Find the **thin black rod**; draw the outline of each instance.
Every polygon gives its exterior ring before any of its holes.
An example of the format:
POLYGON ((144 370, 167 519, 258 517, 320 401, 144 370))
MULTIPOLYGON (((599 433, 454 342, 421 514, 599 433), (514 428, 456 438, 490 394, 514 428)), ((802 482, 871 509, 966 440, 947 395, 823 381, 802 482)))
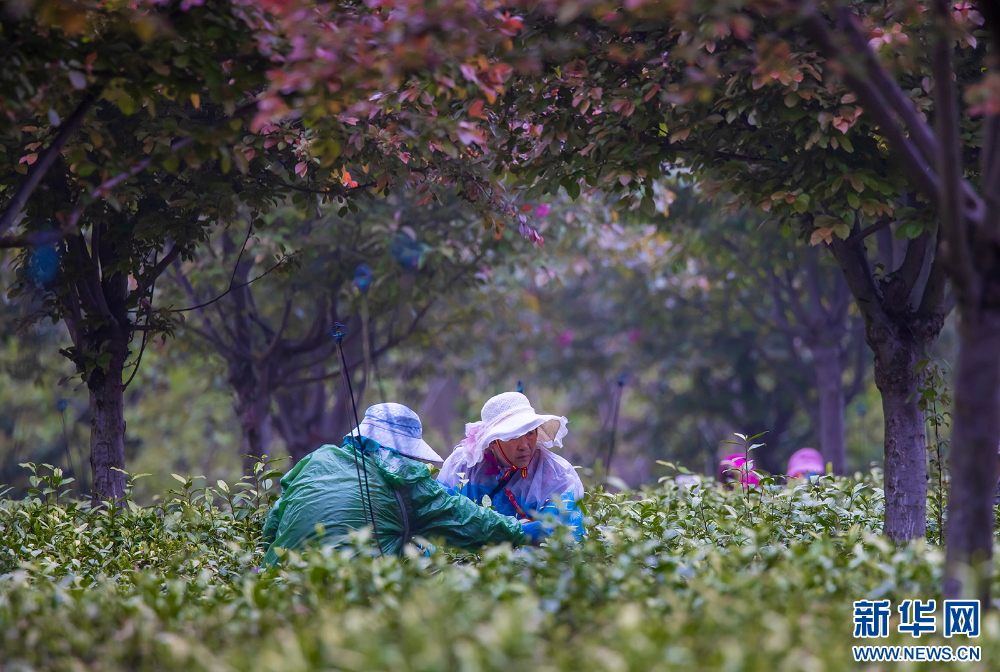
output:
MULTIPOLYGON (((363 512, 366 527, 369 523, 368 510, 365 505, 364 490, 362 483, 360 467, 358 463, 357 450, 360 443, 360 437, 356 443, 354 439, 354 431, 352 428, 350 432, 352 443, 352 454, 355 464, 363 512)), ((350 388, 346 376, 346 367, 341 367, 341 376, 345 394, 350 394, 350 388)), ((342 345, 342 341, 343 333, 334 332, 334 338, 337 344, 342 359, 343 358, 342 345)), ((348 409, 348 425, 351 426, 350 417, 350 412, 348 409)))
MULTIPOLYGON (((365 490, 361 495, 367 494, 368 507, 376 543, 378 547, 380 555, 384 554, 382 548, 375 518, 374 509, 371 498, 369 480, 367 469, 367 464, 364 451, 361 452, 361 464, 364 475, 365 490)), ((360 424, 349 375, 347 371, 347 364, 344 356, 342 346, 339 349, 344 375, 344 379, 347 383, 350 400, 354 415, 355 427, 358 428, 358 444, 359 446, 361 437, 359 429, 360 424)))
POLYGON ((611 435, 608 456, 608 462, 605 474, 610 476, 611 464, 615 447, 616 432, 624 383, 625 383, 625 375, 623 374, 619 377, 617 394, 615 402, 611 435))

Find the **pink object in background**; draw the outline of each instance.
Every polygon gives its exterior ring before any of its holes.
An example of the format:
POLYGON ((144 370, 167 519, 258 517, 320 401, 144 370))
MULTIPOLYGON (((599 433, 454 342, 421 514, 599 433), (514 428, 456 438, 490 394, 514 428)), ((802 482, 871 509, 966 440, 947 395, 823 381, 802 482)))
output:
POLYGON ((739 481, 742 485, 750 485, 754 486, 758 485, 760 480, 758 475, 753 473, 754 465, 753 460, 747 461, 743 454, 731 454, 725 456, 719 464, 718 479, 722 483, 739 481))
POLYGON ((571 345, 574 339, 574 334, 572 330, 568 330, 561 333, 558 337, 558 343, 563 346, 571 345))
POLYGON ((799 450, 792 454, 789 460, 787 471, 788 478, 814 474, 819 475, 825 473, 825 464, 821 455, 817 450, 808 447, 799 450))
POLYGON ((541 204, 536 207, 536 215, 543 217, 548 215, 550 211, 550 206, 546 204, 541 204))

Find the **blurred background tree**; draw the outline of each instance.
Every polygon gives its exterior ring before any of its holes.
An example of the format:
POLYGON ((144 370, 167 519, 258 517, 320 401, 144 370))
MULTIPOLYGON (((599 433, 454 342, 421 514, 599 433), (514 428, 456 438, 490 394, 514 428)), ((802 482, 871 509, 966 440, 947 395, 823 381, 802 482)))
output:
MULTIPOLYGON (((175 265, 156 289, 155 304, 183 309, 218 299, 186 316, 175 337, 151 339, 126 400, 128 470, 155 474, 139 482, 139 496, 149 498, 170 486, 170 472, 199 473, 209 479, 238 477, 248 445, 247 425, 233 364, 248 372, 261 395, 260 414, 271 433, 257 451, 297 458, 325 443, 341 441, 348 419, 328 326, 336 319, 350 326, 346 352, 362 408, 385 398, 408 404, 421 414, 428 442, 446 456, 489 396, 521 385, 537 407, 572 419, 565 454, 598 482, 606 473, 619 377, 625 374, 611 475, 635 486, 658 477, 657 459, 678 462, 693 470, 712 473, 733 431, 769 432, 757 461, 766 470, 781 473, 794 449, 821 445, 816 346, 809 339, 812 280, 819 288, 824 334, 833 334, 847 471, 864 469, 881 458, 882 424, 869 351, 861 346, 852 302, 840 301, 836 269, 796 239, 761 230, 755 217, 731 213, 685 182, 674 179, 656 185, 656 215, 626 209, 600 196, 573 202, 564 194, 532 208, 546 243, 542 249, 509 232, 478 231, 468 223, 478 215, 460 201, 416 206, 398 194, 341 214, 299 202, 274 210, 248 235, 245 219, 218 226, 197 257, 175 265), (362 294, 354 277, 363 264, 372 273, 367 295, 362 294), (366 302, 370 361, 366 368, 361 326, 366 302)), ((57 355, 60 325, 20 320, 32 305, 3 299, 1 481, 23 487, 18 461, 50 462, 74 474, 87 459, 86 391, 70 380, 71 365, 57 355)), ((940 356, 949 357, 947 328, 940 356)))

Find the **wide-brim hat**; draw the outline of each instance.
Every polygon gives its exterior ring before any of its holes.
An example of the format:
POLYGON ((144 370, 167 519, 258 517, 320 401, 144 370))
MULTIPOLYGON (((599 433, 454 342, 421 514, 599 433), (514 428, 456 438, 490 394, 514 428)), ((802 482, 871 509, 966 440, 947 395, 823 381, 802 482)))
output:
POLYGON ((481 414, 481 421, 466 424, 466 437, 454 450, 465 454, 467 464, 471 466, 479 463, 482 459, 485 449, 495 440, 508 441, 524 435, 533 430, 537 430, 539 444, 548 449, 562 446, 562 440, 568 432, 568 421, 565 417, 537 413, 525 395, 517 392, 505 392, 490 399, 484 404, 481 414))
POLYGON ((816 474, 823 474, 825 471, 825 463, 821 454, 816 450, 812 448, 804 448, 797 451, 790 456, 788 465, 787 476, 792 477, 796 477, 811 473, 816 474))
POLYGON ((743 484, 755 485, 759 484, 760 478, 754 471, 755 466, 752 458, 748 461, 744 455, 736 453, 724 456, 719 464, 718 479, 721 483, 727 480, 737 481, 743 484))
POLYGON ((405 405, 394 403, 381 403, 369 407, 362 421, 353 431, 407 457, 430 462, 443 462, 443 458, 422 439, 422 425, 418 415, 405 405))

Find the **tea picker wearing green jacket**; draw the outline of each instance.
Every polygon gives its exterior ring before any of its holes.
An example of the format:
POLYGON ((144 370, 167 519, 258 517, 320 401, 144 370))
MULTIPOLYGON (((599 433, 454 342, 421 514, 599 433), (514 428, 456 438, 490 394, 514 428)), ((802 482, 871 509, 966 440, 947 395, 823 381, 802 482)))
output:
POLYGON ((281 479, 282 495, 268 515, 261 543, 269 545, 265 560, 266 566, 278 563, 277 549, 298 550, 310 544, 337 545, 347 540, 350 532, 368 526, 368 492, 381 552, 400 556, 405 545, 414 535, 430 539, 440 538, 450 545, 468 549, 506 541, 518 546, 525 542, 525 534, 518 520, 477 505, 466 497, 451 495, 433 478, 427 465, 419 460, 442 462, 442 458, 423 440, 420 419, 412 410, 402 404, 382 403, 369 408, 359 426, 345 438, 342 446, 325 445, 303 458, 281 479), (366 493, 364 499, 359 484, 359 474, 366 493))

